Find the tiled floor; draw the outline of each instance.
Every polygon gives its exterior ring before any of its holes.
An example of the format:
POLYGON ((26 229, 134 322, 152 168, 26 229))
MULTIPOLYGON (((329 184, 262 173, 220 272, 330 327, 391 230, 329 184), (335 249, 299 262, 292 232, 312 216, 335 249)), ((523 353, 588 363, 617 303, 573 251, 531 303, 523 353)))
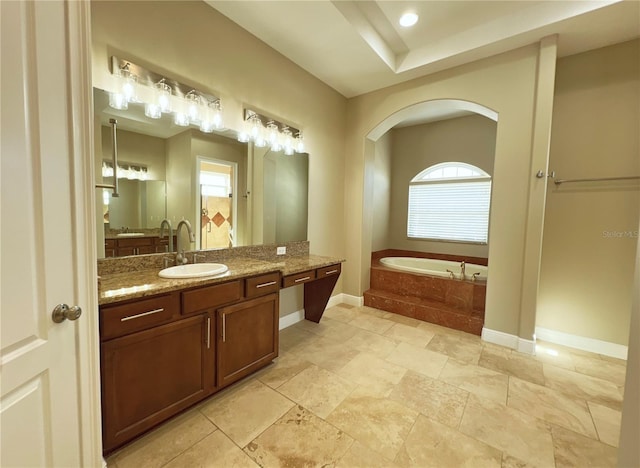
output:
POLYGON ((304 321, 280 332, 281 355, 274 364, 216 395, 109 457, 108 468, 219 466, 225 468, 238 466, 289 467, 493 467, 615 467, 626 362, 541 342, 534 357, 482 342, 479 337, 370 308, 341 305, 327 310, 320 324, 304 321))

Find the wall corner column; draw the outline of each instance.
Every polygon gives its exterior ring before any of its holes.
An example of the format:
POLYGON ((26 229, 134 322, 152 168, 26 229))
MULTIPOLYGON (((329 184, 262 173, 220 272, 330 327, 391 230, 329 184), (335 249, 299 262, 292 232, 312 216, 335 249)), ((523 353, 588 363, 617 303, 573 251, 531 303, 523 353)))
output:
POLYGON ((522 292, 518 335, 521 339, 535 341, 535 326, 542 248, 544 217, 549 167, 548 169, 557 54, 557 34, 543 38, 540 42, 537 65, 536 84, 534 100, 534 114, 531 147, 531 157, 530 176, 525 236, 525 247, 523 261, 522 292), (544 174, 542 178, 537 178, 536 173, 540 170, 544 174))

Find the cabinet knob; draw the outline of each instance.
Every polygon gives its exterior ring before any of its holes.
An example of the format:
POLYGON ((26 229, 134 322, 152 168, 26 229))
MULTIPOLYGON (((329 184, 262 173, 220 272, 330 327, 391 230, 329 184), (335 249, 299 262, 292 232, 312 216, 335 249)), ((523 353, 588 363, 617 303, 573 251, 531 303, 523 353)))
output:
POLYGON ((80 317, 82 313, 82 309, 78 306, 74 306, 70 307, 66 304, 58 304, 54 309, 52 313, 52 318, 55 323, 60 323, 67 319, 72 321, 76 320, 80 317))

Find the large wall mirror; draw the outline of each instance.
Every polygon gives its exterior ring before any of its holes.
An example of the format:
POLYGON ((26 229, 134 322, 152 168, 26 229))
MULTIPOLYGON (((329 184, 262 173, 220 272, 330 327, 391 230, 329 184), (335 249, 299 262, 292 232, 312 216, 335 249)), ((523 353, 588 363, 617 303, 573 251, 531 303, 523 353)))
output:
POLYGON ((143 239, 158 238, 162 220, 168 220, 174 230, 182 219, 189 220, 197 242, 189 244, 185 235, 180 244, 191 249, 227 248, 233 246, 280 243, 307 239, 308 175, 309 163, 307 154, 286 155, 236 141, 235 132, 203 133, 196 126, 184 127, 176 126, 168 115, 156 120, 145 117, 143 105, 130 104, 126 111, 109 108, 107 92, 94 88, 95 130, 96 183, 113 184, 112 167, 112 130, 108 119, 117 119, 118 178, 120 197, 114 198, 109 189, 99 189, 97 200, 101 207, 98 211, 98 257, 169 251, 169 243, 151 242, 151 247, 118 249, 117 244, 132 244, 131 237, 142 237, 135 243, 144 245, 143 239))

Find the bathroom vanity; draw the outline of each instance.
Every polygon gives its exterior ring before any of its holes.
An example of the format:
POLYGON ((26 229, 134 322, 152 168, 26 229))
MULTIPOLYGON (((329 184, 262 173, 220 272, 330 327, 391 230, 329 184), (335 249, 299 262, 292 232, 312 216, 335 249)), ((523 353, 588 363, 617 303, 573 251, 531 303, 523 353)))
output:
MULTIPOLYGON (((102 274, 99 288, 103 425, 103 450, 108 453, 197 402, 265 366, 278 356, 279 288, 304 284, 306 319, 319 321, 339 276, 341 260, 307 254, 270 261, 241 257, 231 257, 223 260, 229 271, 216 277, 183 279, 164 279, 158 277, 159 268, 129 267, 129 272, 102 274)), ((147 256, 147 261, 162 262, 163 255, 147 256)), ((119 260, 123 262, 135 262, 134 256, 119 260)))

